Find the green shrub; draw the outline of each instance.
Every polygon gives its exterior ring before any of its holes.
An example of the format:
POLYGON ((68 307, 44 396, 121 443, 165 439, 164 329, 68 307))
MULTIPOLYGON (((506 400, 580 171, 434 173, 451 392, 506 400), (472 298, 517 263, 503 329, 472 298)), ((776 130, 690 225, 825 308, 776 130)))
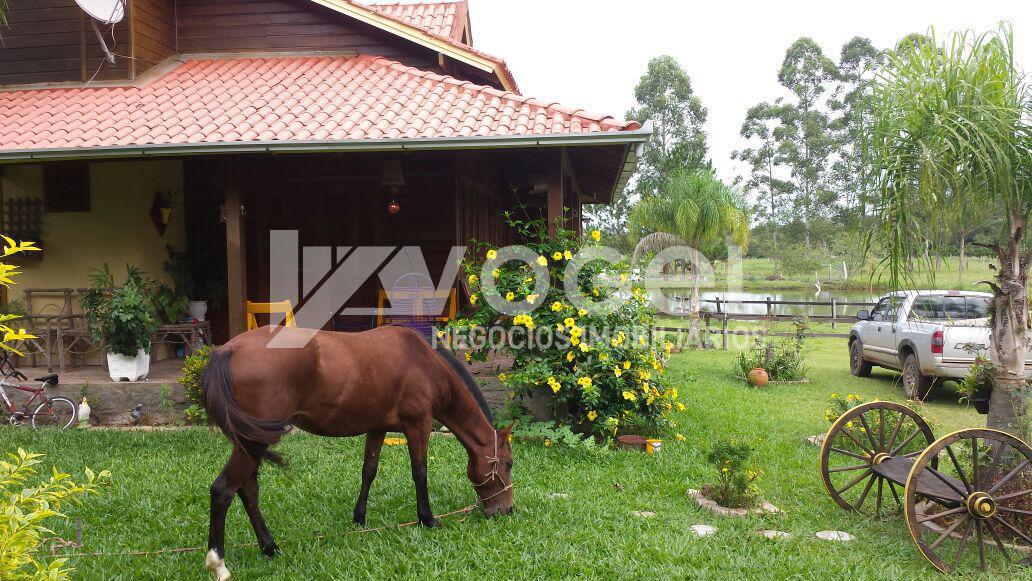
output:
POLYGON ((762 472, 749 466, 753 451, 750 445, 729 440, 719 440, 708 452, 706 458, 708 463, 717 469, 717 481, 704 487, 703 493, 710 499, 727 508, 751 508, 759 503, 759 493, 754 483, 762 472))
POLYGON ((204 345, 193 354, 184 359, 183 374, 177 381, 186 388, 186 393, 190 404, 184 413, 186 422, 193 425, 206 425, 208 421, 207 413, 202 404, 202 393, 201 376, 209 361, 213 347, 209 345, 204 345))
MULTIPOLYGON (((474 256, 463 263, 471 293, 469 314, 446 326, 450 344, 473 347, 467 353, 467 359, 485 361, 493 347, 515 359, 511 370, 499 377, 520 401, 537 389, 550 394, 554 420, 607 439, 631 425, 635 430, 654 431, 670 425, 666 415, 676 406, 682 410, 677 390, 666 373, 666 365, 673 343, 655 346, 650 335, 655 315, 647 306, 647 293, 632 285, 627 272, 597 261, 589 263, 574 282, 589 302, 586 309, 573 306, 564 291, 565 268, 578 252, 594 243, 576 239, 572 231, 561 229, 553 236, 549 235, 544 219, 523 221, 506 212, 505 218, 527 246, 537 254, 537 263, 548 268, 550 282, 546 297, 534 294, 533 268, 519 261, 509 261, 490 272, 482 272, 485 261, 496 259, 496 250, 475 242, 474 256), (529 335, 537 329, 553 332, 556 341, 496 346, 469 338, 492 328, 529 335), (512 316, 502 314, 483 299, 485 284, 493 284, 501 297, 510 302, 525 302, 532 307, 512 316), (628 287, 625 294, 614 295, 618 290, 595 285, 601 277, 628 287), (617 306, 611 310, 594 307, 613 296, 617 306)), ((590 238, 598 239, 596 230, 590 238)))
POLYGON ((149 353, 151 334, 159 326, 158 314, 150 284, 140 269, 127 265, 127 278, 121 286, 116 285, 106 262, 101 268, 90 270, 91 287, 84 295, 81 301, 87 316, 91 338, 95 340, 104 340, 109 352, 134 358, 141 348, 149 353))
POLYGON ((97 493, 98 488, 109 480, 110 474, 106 469, 96 474, 87 467, 84 472, 85 480, 81 485, 72 481, 70 475, 53 469, 50 477, 36 484, 28 483, 36 474, 34 467, 42 462, 43 455, 28 453, 19 448, 16 454, 8 453, 9 460, 0 460, 0 578, 7 580, 69 580, 72 569, 67 566, 67 559, 57 558, 46 561, 39 558, 47 537, 53 533, 47 526, 48 521, 63 518, 62 506, 68 504, 80 504, 84 496, 97 493))
POLYGON ((830 423, 834 423, 840 417, 852 408, 862 404, 865 401, 858 395, 850 393, 843 397, 836 393, 832 393, 828 406, 825 410, 824 415, 824 419, 830 423))
POLYGON ((804 352, 806 337, 809 325, 806 319, 798 318, 794 320, 795 332, 792 337, 777 337, 769 334, 769 329, 756 337, 748 351, 739 352, 736 362, 737 371, 746 376, 751 369, 764 368, 772 381, 799 381, 806 378, 807 368, 805 364, 804 352))

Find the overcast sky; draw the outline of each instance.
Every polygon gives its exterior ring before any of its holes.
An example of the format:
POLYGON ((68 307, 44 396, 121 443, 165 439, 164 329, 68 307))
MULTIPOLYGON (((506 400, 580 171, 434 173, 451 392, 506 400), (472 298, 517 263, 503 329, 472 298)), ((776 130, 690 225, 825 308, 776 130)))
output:
POLYGON ((923 32, 931 25, 940 33, 954 29, 988 30, 1004 18, 1014 25, 1018 58, 1026 70, 1032 70, 1032 0, 929 1, 901 0, 751 2, 723 0, 701 2, 681 0, 470 0, 474 46, 506 60, 523 94, 621 118, 633 104, 633 88, 650 58, 664 53, 674 56, 689 73, 695 90, 708 110, 707 134, 711 156, 720 175, 729 181, 739 171, 729 154, 742 146, 738 133, 748 106, 786 94, 775 79, 787 47, 800 36, 812 36, 836 62, 842 45, 856 35, 868 37, 878 49, 890 46, 909 32, 923 32))

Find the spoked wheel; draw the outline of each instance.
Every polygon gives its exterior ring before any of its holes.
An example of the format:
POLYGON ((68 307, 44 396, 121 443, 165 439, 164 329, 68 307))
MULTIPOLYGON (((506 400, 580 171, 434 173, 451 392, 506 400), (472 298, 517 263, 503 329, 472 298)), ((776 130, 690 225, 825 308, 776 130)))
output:
POLYGON ((913 410, 906 406, 890 402, 872 402, 853 407, 834 422, 822 443, 820 465, 823 481, 831 497, 845 510, 878 514, 884 511, 903 511, 902 487, 874 470, 874 466, 897 457, 915 458, 928 445, 934 441, 933 433, 925 421, 913 410))
POLYGON ((936 441, 916 459, 905 485, 906 522, 911 535, 922 553, 936 568, 945 573, 977 567, 985 571, 990 565, 1032 564, 1032 448, 1021 440, 1003 432, 987 429, 969 429, 952 433, 936 441), (935 459, 941 459, 939 468, 932 466, 935 459))
POLYGON ((54 397, 39 405, 33 413, 31 420, 31 424, 34 429, 48 428, 53 429, 68 429, 76 419, 77 411, 75 403, 68 399, 60 397, 54 397))

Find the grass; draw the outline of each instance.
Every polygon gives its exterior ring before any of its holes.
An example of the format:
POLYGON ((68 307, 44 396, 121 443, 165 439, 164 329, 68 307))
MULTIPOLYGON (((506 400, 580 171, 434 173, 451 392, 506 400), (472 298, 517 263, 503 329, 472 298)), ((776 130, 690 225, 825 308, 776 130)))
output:
MULTIPOLYGON (((305 435, 289 436, 280 446, 292 465, 288 470, 264 467, 261 478, 263 511, 284 554, 268 561, 253 547, 229 548, 227 562, 236 579, 355 578, 547 578, 580 576, 607 578, 835 578, 900 579, 936 574, 913 545, 901 518, 869 519, 840 510, 825 493, 817 468, 817 450, 805 444, 802 438, 827 430, 822 415, 831 393, 857 393, 865 399, 904 400, 894 374, 876 370, 870 380, 850 377, 843 340, 812 340, 809 355, 811 383, 754 390, 728 378, 733 352, 711 351, 678 354, 670 371, 683 379, 687 411, 676 414, 677 430, 688 438, 683 444, 667 436, 663 451, 653 457, 631 452, 572 450, 527 443, 516 444, 515 493, 518 511, 512 516, 490 520, 478 514, 461 523, 449 518, 440 530, 410 528, 340 536, 352 530, 351 512, 360 482, 362 439, 337 440, 305 435), (687 488, 699 488, 712 478, 704 459, 706 446, 725 435, 753 443, 763 475, 758 482, 763 496, 785 511, 783 515, 737 519, 720 518, 701 511, 685 499, 687 488), (853 543, 831 543, 814 539, 815 531, 844 530, 858 536, 853 543), (699 539, 688 533, 688 526, 703 523, 719 527, 716 536, 699 539), (765 527, 790 531, 793 539, 772 541, 754 534, 765 527), (654 511, 654 519, 635 516, 633 511, 654 511), (329 535, 325 541, 312 540, 319 532, 329 535), (567 493, 567 498, 549 498, 555 492, 567 493)), ((207 529, 208 487, 227 456, 228 446, 221 436, 207 431, 128 433, 107 431, 36 433, 26 429, 2 427, 0 437, 7 449, 19 447, 48 454, 47 460, 69 471, 85 465, 113 470, 113 485, 72 515, 83 517, 87 550, 117 551, 205 545, 207 529)), ((109 557, 74 559, 75 579, 128 579, 203 578, 202 552, 141 558, 109 557)), ((368 525, 375 527, 414 520, 414 494, 404 447, 386 447, 370 500, 368 525)), ((430 477, 432 503, 437 514, 467 506, 475 496, 465 476, 465 453, 453 438, 434 437, 431 444, 430 477)), ((923 407, 938 433, 984 424, 984 418, 956 402, 955 395, 945 389, 923 407)), ((227 543, 250 543, 254 538, 239 502, 233 502, 228 523, 227 543)), ((73 532, 64 523, 56 529, 67 539, 73 532)))
MULTIPOLYGON (((945 257, 940 267, 932 269, 919 262, 912 273, 913 279, 904 283, 907 288, 948 288, 958 290, 988 291, 988 287, 977 283, 981 281, 994 279, 995 273, 989 268, 990 258, 967 256, 965 270, 959 274, 959 257, 945 257)), ((773 260, 766 258, 744 258, 742 268, 742 290, 751 291, 804 290, 813 291, 816 273, 812 272, 791 274, 785 272, 773 260), (784 279, 767 280, 776 274, 784 279)), ((822 286, 825 290, 847 290, 876 292, 891 290, 888 272, 859 272, 851 273, 849 280, 844 283, 834 279, 841 276, 841 265, 831 277, 826 264, 819 273, 822 286)), ((725 281, 726 262, 718 262, 713 265, 716 270, 716 280, 725 281)))

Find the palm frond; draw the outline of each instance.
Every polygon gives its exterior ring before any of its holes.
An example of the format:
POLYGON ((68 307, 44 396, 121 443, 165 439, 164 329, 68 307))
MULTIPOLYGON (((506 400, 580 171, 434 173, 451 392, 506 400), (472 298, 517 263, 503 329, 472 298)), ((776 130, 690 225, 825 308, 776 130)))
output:
POLYGON ((675 235, 663 232, 655 232, 642 237, 636 244, 632 255, 631 262, 632 267, 638 264, 640 259, 641 260, 648 256, 657 254, 665 249, 676 246, 686 246, 687 244, 684 240, 675 235))

